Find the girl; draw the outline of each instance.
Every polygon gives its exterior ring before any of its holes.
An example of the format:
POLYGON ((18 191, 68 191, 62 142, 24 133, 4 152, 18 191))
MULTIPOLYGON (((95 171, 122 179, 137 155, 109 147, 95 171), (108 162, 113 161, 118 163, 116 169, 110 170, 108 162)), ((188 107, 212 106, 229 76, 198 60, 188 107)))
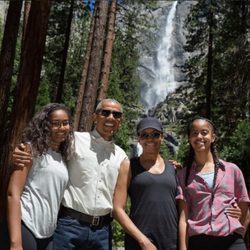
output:
POLYGON ((219 159, 216 153, 215 146, 215 142, 216 138, 214 125, 210 120, 200 117, 193 119, 188 127, 188 137, 190 148, 189 156, 184 168, 177 173, 180 185, 179 187, 180 193, 177 197, 180 201, 180 219, 179 223, 180 243, 180 249, 201 250, 224 250, 228 249, 233 250, 242 250, 246 249, 243 239, 245 229, 244 224, 246 221, 249 199, 246 187, 242 173, 236 165, 219 159), (237 202, 242 214, 240 221, 228 215, 225 211, 237 202))
POLYGON ((36 114, 23 133, 23 141, 26 146, 26 150, 32 152, 33 164, 13 171, 8 188, 8 212, 7 216, 10 240, 10 249, 22 249, 26 250, 47 249, 52 249, 52 244, 53 234, 56 227, 57 217, 63 194, 68 182, 68 172, 64 160, 69 156, 73 134, 70 122, 70 111, 62 104, 52 103, 45 106, 42 111, 36 114))

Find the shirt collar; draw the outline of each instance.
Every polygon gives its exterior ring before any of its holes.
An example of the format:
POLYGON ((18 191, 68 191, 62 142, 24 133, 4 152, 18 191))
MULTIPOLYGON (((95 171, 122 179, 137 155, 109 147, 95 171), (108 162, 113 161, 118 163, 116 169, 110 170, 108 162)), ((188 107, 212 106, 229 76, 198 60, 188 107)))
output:
MULTIPOLYGON (((222 160, 219 160, 220 164, 219 163, 219 168, 224 171, 225 171, 225 166, 222 160)), ((194 161, 192 164, 191 171, 195 173, 196 171, 196 164, 194 161)))
POLYGON ((91 138, 96 141, 99 142, 100 142, 114 146, 114 142, 112 140, 108 141, 103 138, 98 132, 95 128, 94 130, 90 132, 91 138))

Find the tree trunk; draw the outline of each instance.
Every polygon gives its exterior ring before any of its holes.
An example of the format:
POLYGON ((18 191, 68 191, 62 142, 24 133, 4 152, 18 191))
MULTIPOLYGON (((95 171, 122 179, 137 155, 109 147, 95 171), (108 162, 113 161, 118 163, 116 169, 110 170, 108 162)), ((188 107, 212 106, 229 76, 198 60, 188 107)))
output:
MULTIPOLYGON (((250 54, 248 49, 246 48, 249 48, 248 36, 249 36, 247 24, 249 15, 250 7, 246 5, 246 1, 242 0, 241 3, 241 29, 243 40, 242 38, 241 44, 241 46, 242 44, 240 58, 241 56, 240 64, 238 69, 239 73, 239 79, 241 79, 240 83, 242 87, 240 89, 241 92, 239 96, 241 96, 241 109, 242 113, 241 118, 244 119, 249 119, 250 115, 250 102, 249 104, 250 96, 250 91, 249 84, 250 80, 249 67, 249 58, 250 54), (242 70, 245 69, 247 70, 242 70)), ((250 242, 247 243, 250 244, 250 242)))
POLYGON ((101 76, 99 93, 98 97, 98 101, 102 101, 101 100, 106 98, 108 89, 108 82, 111 64, 112 55, 112 51, 115 34, 115 29, 116 9, 116 0, 112 0, 112 2, 109 10, 109 14, 108 29, 106 42, 105 46, 104 57, 104 63, 103 63, 101 76))
POLYGON ((22 1, 10 1, 8 11, 2 43, 0 58, 0 111, 1 109, 0 116, 0 129, 1 127, 0 136, 0 152, 3 145, 3 138, 5 134, 5 126, 7 118, 6 116, 7 112, 8 99, 10 91, 11 81, 12 77, 15 54, 17 39, 19 25, 21 13, 22 5, 22 1))
POLYGON ((108 8, 109 4, 108 0, 100 0, 96 2, 97 6, 96 10, 94 30, 93 39, 90 55, 89 69, 88 72, 86 83, 83 100, 82 111, 82 122, 83 126, 79 130, 90 131, 92 127, 92 114, 94 111, 99 83, 100 73, 103 55, 104 40, 106 28, 108 8))
POLYGON ((31 0, 29 1, 26 0, 24 4, 24 11, 23 26, 22 41, 22 49, 24 45, 24 40, 27 26, 28 20, 29 15, 31 6, 31 0))
POLYGON ((71 0, 70 6, 70 10, 68 18, 67 26, 65 34, 65 40, 63 50, 62 61, 60 73, 58 87, 57 86, 56 102, 60 103, 61 101, 62 103, 62 96, 63 92, 64 80, 66 66, 67 58, 69 43, 70 38, 71 26, 73 15, 74 4, 74 0, 71 0))
POLYGON ((43 55, 45 44, 50 6, 50 0, 45 0, 41 1, 32 1, 27 27, 26 35, 24 40, 24 44, 17 84, 17 89, 12 112, 10 127, 4 149, 4 161, 0 171, 1 185, 0 189, 1 198, 0 202, 1 206, 0 215, 4 217, 6 210, 6 191, 11 171, 11 155, 13 147, 19 143, 21 138, 21 133, 31 118, 34 112, 35 103, 37 95, 43 55))
MULTIPOLYGON (((82 111, 83 99, 86 82, 89 65, 91 49, 93 38, 95 21, 94 23, 94 16, 91 21, 90 31, 89 33, 88 42, 85 55, 84 64, 80 82, 77 100, 74 118, 74 129, 78 131, 79 130, 81 130, 82 124, 80 124, 80 121, 82 121, 81 116, 82 118, 82 111)), ((97 7, 96 6, 95 4, 95 10, 97 7)), ((96 13, 96 9, 94 12, 96 13)))
POLYGON ((212 82, 212 74, 213 56, 213 19, 212 0, 211 0, 210 5, 208 20, 209 28, 208 47, 207 69, 207 73, 206 92, 206 116, 209 120, 211 117, 211 100, 212 82))

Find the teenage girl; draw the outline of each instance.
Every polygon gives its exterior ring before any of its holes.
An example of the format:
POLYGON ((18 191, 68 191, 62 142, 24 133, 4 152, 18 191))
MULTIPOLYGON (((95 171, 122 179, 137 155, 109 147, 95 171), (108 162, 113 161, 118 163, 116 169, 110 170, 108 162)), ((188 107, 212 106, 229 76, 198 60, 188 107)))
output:
POLYGON ((180 249, 183 250, 187 249, 192 250, 228 250, 246 250, 243 238, 245 232, 246 220, 248 208, 249 198, 243 176, 241 171, 235 164, 218 159, 215 147, 216 136, 214 124, 206 118, 199 117, 192 120, 188 127, 188 139, 190 147, 189 156, 184 168, 177 173, 179 182, 180 193, 177 197, 180 201, 181 209, 179 225, 180 241, 180 249), (236 202, 240 208, 242 213, 240 221, 230 216, 225 212, 232 206, 236 206, 236 202))

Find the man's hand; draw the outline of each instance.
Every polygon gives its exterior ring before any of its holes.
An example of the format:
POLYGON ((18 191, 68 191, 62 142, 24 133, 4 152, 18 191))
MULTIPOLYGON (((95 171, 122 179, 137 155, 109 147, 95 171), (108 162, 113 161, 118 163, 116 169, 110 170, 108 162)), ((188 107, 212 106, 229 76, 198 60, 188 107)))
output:
POLYGON ((236 202, 235 202, 233 203, 232 203, 231 207, 229 207, 225 209, 225 213, 231 217, 235 218, 239 220, 240 220, 241 216, 242 216, 242 214, 241 210, 236 202))
POLYGON ((31 152, 30 147, 29 145, 26 145, 22 143, 17 147, 15 148, 12 154, 12 162, 14 166, 15 169, 19 169, 25 167, 30 167, 32 164, 32 156, 31 152))

